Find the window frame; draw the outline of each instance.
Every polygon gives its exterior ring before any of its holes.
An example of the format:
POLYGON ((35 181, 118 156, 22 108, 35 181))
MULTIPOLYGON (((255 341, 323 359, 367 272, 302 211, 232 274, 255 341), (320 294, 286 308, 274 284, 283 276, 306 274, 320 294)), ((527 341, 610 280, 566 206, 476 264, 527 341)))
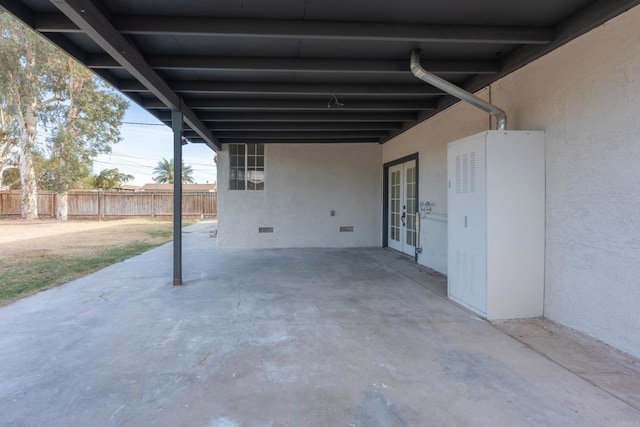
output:
POLYGON ((229 143, 229 172, 228 176, 229 180, 228 191, 264 191, 266 183, 266 148, 264 143, 229 143), (260 183, 252 183, 250 178, 251 172, 259 172, 262 171, 262 179, 260 183), (234 179, 234 169, 236 176, 234 179), (237 176, 241 174, 241 179, 237 176), (261 157, 262 161, 258 161, 261 157), (241 150, 243 152, 238 154, 241 150))

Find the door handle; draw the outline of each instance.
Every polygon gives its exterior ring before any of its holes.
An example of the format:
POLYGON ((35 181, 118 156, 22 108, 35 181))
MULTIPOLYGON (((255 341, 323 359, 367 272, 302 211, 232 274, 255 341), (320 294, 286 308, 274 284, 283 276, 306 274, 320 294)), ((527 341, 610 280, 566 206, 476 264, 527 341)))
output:
POLYGON ((403 212, 401 216, 402 223, 403 227, 406 227, 406 221, 405 223, 406 216, 406 212, 404 209, 403 212))

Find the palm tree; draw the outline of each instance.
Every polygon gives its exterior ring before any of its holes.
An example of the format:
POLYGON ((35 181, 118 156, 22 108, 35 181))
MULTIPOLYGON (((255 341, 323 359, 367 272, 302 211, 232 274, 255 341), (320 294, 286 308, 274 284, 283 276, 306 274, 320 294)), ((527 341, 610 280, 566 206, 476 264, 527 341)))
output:
MULTIPOLYGON (((174 159, 168 160, 163 158, 154 169, 154 174, 153 179, 156 183, 165 184, 172 184, 174 181, 174 159)), ((191 166, 185 166, 184 162, 182 162, 182 183, 190 184, 195 183, 193 176, 193 170, 191 166)))

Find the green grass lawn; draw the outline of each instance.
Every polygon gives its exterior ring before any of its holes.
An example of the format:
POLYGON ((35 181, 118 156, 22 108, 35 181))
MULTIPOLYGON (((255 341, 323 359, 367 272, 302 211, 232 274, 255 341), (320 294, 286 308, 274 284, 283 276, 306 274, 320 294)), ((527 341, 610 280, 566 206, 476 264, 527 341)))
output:
MULTIPOLYGON (((64 240, 70 247, 56 247, 63 239, 58 236, 37 239, 28 242, 27 248, 15 249, 19 245, 15 244, 13 249, 8 243, 0 247, 0 253, 11 254, 0 261, 0 307, 18 299, 65 283, 142 253, 172 240, 172 224, 168 222, 151 221, 147 224, 121 225, 114 221, 108 228, 110 240, 106 241, 103 235, 98 235, 96 231, 77 232, 72 236, 65 235, 64 240), (72 247, 75 242, 89 242, 96 245, 77 247, 72 247)), ((183 222, 183 226, 191 225, 197 221, 189 220, 183 222)))
POLYGON ((0 286, 0 305, 4 305, 17 299, 39 291, 57 286, 86 275, 105 267, 142 253, 162 243, 135 242, 124 246, 100 250, 89 256, 80 256, 68 257, 56 255, 39 257, 28 262, 20 262, 15 264, 2 266, 2 282, 0 286))

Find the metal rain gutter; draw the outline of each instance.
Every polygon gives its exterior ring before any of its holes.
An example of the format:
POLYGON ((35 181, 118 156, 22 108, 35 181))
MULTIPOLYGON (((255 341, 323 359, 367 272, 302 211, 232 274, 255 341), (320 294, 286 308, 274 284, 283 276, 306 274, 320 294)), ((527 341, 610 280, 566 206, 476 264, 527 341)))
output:
POLYGON ((507 124, 507 119, 506 112, 498 107, 491 104, 483 100, 471 93, 423 69, 420 64, 420 49, 414 49, 411 54, 410 68, 412 72, 416 77, 449 94, 474 106, 496 117, 498 130, 506 130, 507 124))

